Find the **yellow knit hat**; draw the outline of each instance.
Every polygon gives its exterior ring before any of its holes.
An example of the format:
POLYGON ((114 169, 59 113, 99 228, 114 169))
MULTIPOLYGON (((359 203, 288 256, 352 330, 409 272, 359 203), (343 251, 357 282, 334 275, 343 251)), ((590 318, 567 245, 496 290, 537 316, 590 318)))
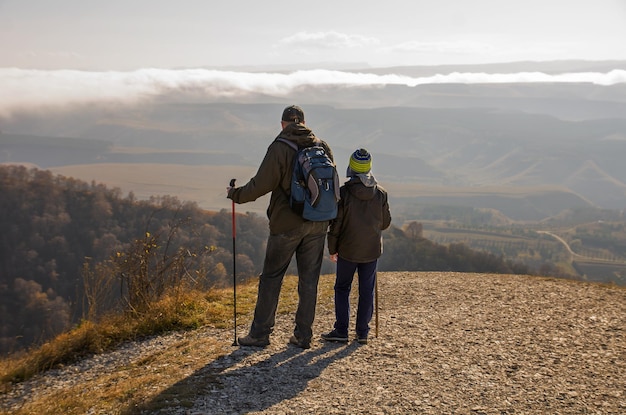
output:
POLYGON ((358 149, 351 155, 349 163, 349 169, 358 174, 365 174, 370 172, 372 164, 372 160, 371 155, 366 149, 362 148, 358 149))

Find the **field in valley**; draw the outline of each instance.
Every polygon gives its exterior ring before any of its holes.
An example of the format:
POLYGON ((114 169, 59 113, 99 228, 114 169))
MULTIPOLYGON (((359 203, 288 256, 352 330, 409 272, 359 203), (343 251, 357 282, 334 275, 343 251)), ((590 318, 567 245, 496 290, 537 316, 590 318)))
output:
MULTIPOLYGON (((207 210, 218 211, 222 209, 231 209, 231 203, 226 197, 226 190, 231 178, 237 178, 236 185, 244 185, 256 172, 256 167, 234 166, 194 166, 167 164, 147 164, 107 163, 103 164, 72 165, 50 168, 53 173, 75 178, 89 182, 93 180, 110 188, 119 188, 125 196, 131 191, 139 199, 147 199, 152 196, 159 196, 168 195, 177 197, 179 200, 195 202, 201 207, 207 210)), ((269 198, 265 196, 259 200, 247 204, 237 209, 243 212, 247 211, 264 214, 269 198)))

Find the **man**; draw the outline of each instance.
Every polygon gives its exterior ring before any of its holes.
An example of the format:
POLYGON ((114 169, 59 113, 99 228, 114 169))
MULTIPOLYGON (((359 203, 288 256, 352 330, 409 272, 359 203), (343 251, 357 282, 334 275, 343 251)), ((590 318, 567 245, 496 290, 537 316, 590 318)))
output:
POLYGON ((390 226, 391 218, 387 192, 378 184, 371 172, 372 158, 366 149, 358 149, 351 155, 347 172, 348 181, 341 187, 337 218, 331 223, 328 235, 328 247, 331 260, 337 263, 335 288, 335 316, 334 330, 327 334, 322 334, 322 339, 329 341, 348 342, 350 309, 349 300, 354 273, 358 271, 359 293, 355 328, 357 341, 361 344, 367 344, 373 310, 378 258, 382 255, 382 231, 390 226))
MULTIPOLYGON (((312 335, 312 324, 314 320, 319 276, 324 252, 324 247, 329 221, 318 222, 306 221, 290 208, 289 197, 293 165, 296 152, 290 145, 277 139, 286 139, 302 147, 312 146, 316 139, 315 135, 305 124, 303 109, 297 106, 291 106, 284 109, 281 122, 282 130, 278 136, 269 146, 255 176, 245 186, 228 189, 228 197, 236 203, 244 203, 253 201, 271 191, 270 203, 267 212, 269 222, 270 234, 268 238, 263 270, 260 277, 254 318, 247 336, 238 338, 239 345, 262 347, 267 346, 275 323, 275 318, 283 277, 295 252, 298 272, 298 290, 299 300, 295 318, 295 328, 290 343, 302 348, 309 348, 312 335)), ((332 152, 327 144, 320 140, 323 147, 332 159, 332 152)))

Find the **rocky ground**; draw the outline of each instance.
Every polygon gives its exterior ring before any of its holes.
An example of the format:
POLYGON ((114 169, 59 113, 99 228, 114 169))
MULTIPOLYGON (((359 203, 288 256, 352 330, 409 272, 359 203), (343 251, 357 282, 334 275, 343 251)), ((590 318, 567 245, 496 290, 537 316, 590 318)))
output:
MULTIPOLYGON (((232 347, 233 330, 208 330, 195 332, 192 336, 211 336, 225 347, 226 354, 191 372, 185 378, 161 392, 151 410, 134 410, 143 413, 188 414, 591 414, 626 414, 626 288, 523 276, 468 274, 430 272, 416 273, 379 273, 379 318, 377 339, 374 320, 369 344, 335 344, 321 341, 318 335, 332 328, 333 312, 331 307, 320 305, 314 329, 316 336, 311 349, 303 350, 287 344, 293 325, 293 314, 279 316, 271 345, 265 349, 232 347), (186 391, 183 398, 177 391, 186 391)), ((81 382, 80 376, 95 376, 176 341, 178 334, 137 344, 131 344, 114 353, 97 357, 26 382, 0 398, 0 408, 9 411, 50 388, 63 388, 63 382, 81 382)), ((247 321, 239 330, 245 335, 247 321)))

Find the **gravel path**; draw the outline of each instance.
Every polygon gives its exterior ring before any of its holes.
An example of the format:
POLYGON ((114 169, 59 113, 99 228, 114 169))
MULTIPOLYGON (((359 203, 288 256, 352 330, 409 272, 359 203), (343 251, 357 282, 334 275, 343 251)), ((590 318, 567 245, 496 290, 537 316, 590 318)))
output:
MULTIPOLYGON (((626 288, 523 276, 420 272, 379 273, 379 336, 371 339, 368 345, 327 343, 319 340, 319 334, 332 329, 333 309, 325 306, 319 307, 314 330, 316 336, 311 349, 303 350, 287 344, 293 325, 293 314, 279 316, 271 345, 265 349, 228 347, 232 340, 232 330, 200 331, 194 335, 214 336, 230 350, 225 355, 196 370, 160 395, 172 397, 170 404, 157 411, 166 414, 478 414, 626 414, 626 288), (178 399, 173 391, 192 390, 191 398, 178 399)), ((125 364, 117 360, 134 360, 145 350, 164 347, 179 334, 124 348, 118 354, 98 357, 100 366, 94 373, 105 370, 107 364, 125 364)), ((58 386, 64 371, 57 371, 55 380, 26 382, 10 396, 13 403, 28 398, 29 393, 45 393, 45 388, 58 386)), ((82 370, 73 369, 76 382, 77 372, 89 373, 88 362, 82 362, 82 370)), ((245 334, 246 324, 240 330, 245 334)))

